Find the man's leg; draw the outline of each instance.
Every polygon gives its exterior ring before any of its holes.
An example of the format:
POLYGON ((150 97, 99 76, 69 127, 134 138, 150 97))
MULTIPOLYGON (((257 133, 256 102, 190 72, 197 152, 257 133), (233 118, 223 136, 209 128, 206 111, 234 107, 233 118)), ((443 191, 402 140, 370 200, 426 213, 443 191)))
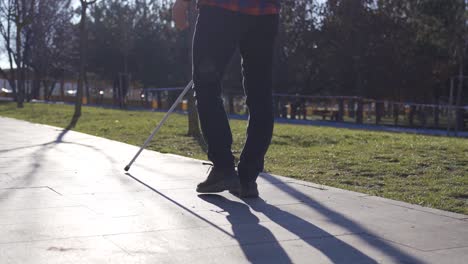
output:
POLYGON ((194 88, 196 93, 197 105, 203 135, 208 146, 208 157, 214 165, 206 180, 197 186, 197 191, 203 193, 220 192, 226 190, 237 190, 239 186, 239 179, 234 168, 234 157, 231 150, 232 136, 221 95, 222 90, 221 83, 225 69, 238 45, 239 32, 238 21, 238 14, 230 11, 215 7, 201 6, 194 37, 193 46, 193 74, 194 88))
POLYGON ((272 88, 272 66, 274 42, 277 33, 278 21, 278 15, 268 15, 264 16, 249 16, 245 31, 242 33, 240 43, 240 50, 242 58, 243 80, 244 89, 247 96, 247 105, 250 113, 247 134, 247 139, 241 155, 238 170, 242 187, 244 192, 244 196, 258 196, 255 182, 258 175, 264 168, 264 158, 272 138, 273 127, 274 119, 273 115, 272 88))
POLYGON ((220 8, 205 6, 201 6, 199 16, 197 21, 193 44, 193 75, 194 87, 196 94, 197 104, 203 136, 208 146, 208 157, 213 163, 215 167, 224 168, 234 167, 234 158, 231 150, 232 140, 232 136, 228 120, 225 111, 221 94, 221 82, 225 69, 231 58, 237 46, 238 40, 237 14, 220 8))

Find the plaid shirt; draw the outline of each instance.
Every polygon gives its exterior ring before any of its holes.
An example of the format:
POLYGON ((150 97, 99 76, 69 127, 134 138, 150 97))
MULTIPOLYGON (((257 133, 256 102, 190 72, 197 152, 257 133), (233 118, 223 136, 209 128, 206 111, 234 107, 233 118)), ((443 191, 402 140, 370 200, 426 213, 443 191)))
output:
POLYGON ((278 14, 280 10, 280 0, 198 0, 198 5, 205 5, 214 6, 226 9, 237 12, 239 12, 251 15, 265 15, 278 14))

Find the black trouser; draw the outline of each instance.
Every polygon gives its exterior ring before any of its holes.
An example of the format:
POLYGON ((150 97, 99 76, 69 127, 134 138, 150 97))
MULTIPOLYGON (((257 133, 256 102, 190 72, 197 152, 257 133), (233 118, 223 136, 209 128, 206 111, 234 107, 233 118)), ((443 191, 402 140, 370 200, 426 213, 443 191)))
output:
POLYGON ((278 15, 271 15, 253 16, 209 6, 201 6, 199 12, 193 43, 193 79, 202 131, 208 147, 208 157, 213 163, 215 167, 227 168, 234 167, 234 158, 231 150, 232 136, 221 95, 221 83, 225 69, 235 51, 239 48, 242 59, 243 84, 250 116, 247 132, 247 139, 242 152, 238 166, 241 183, 248 183, 256 180, 259 172, 263 171, 264 158, 271 140, 273 128, 272 81, 272 66, 273 48, 278 26, 278 15))

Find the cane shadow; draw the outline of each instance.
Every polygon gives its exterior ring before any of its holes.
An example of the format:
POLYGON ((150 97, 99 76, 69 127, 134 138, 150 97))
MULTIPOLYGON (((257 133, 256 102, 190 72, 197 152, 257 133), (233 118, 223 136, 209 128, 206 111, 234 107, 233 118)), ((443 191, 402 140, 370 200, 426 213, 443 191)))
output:
POLYGON ((210 194, 205 194, 201 195, 198 195, 199 198, 220 208, 229 214, 225 217, 232 226, 233 238, 237 240, 245 256, 250 263, 292 263, 291 259, 270 230, 260 224, 260 219, 251 212, 249 206, 243 203, 229 200, 222 196, 210 194))
MULTIPOLYGON (((411 263, 415 264, 424 262, 404 252, 393 245, 381 239, 370 230, 358 223, 314 200, 300 191, 287 184, 277 182, 276 178, 271 175, 263 173, 259 176, 277 188, 281 191, 286 193, 298 200, 303 202, 304 205, 326 217, 328 221, 354 234, 359 234, 359 238, 368 246, 390 258, 397 263, 411 263)), ((294 218, 298 221, 304 222, 314 229, 313 225, 295 216, 272 205, 265 203, 262 199, 252 200, 245 199, 244 201, 254 210, 262 213, 275 222, 294 233, 298 232, 300 236, 300 230, 288 229, 287 224, 282 220, 284 215, 294 218)), ((319 249, 329 257, 335 263, 349 263, 349 258, 348 260, 340 258, 342 251, 338 252, 331 248, 324 248, 324 246, 317 243, 313 240, 309 240, 309 244, 319 249)), ((345 246, 344 249, 350 253, 357 253, 358 260, 362 258, 363 261, 358 261, 358 263, 368 263, 369 257, 359 252, 350 246, 345 246)), ((318 229, 319 233, 327 234, 324 230, 318 229)), ((337 245, 343 245, 341 241, 337 241, 337 245)), ((371 263, 377 263, 374 261, 371 263)))

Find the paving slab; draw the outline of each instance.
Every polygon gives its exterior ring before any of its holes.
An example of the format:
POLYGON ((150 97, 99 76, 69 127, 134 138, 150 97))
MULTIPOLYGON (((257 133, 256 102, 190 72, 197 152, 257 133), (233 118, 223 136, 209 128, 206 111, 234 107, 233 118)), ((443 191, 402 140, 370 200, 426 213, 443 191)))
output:
POLYGON ((0 263, 417 263, 465 263, 468 258, 468 216, 419 206, 274 175, 262 174, 258 181, 261 198, 242 200, 226 192, 212 195, 201 195, 195 192, 195 185, 204 179, 208 168, 199 160, 145 150, 127 174, 123 169, 139 147, 59 128, 0 117, 0 263))

